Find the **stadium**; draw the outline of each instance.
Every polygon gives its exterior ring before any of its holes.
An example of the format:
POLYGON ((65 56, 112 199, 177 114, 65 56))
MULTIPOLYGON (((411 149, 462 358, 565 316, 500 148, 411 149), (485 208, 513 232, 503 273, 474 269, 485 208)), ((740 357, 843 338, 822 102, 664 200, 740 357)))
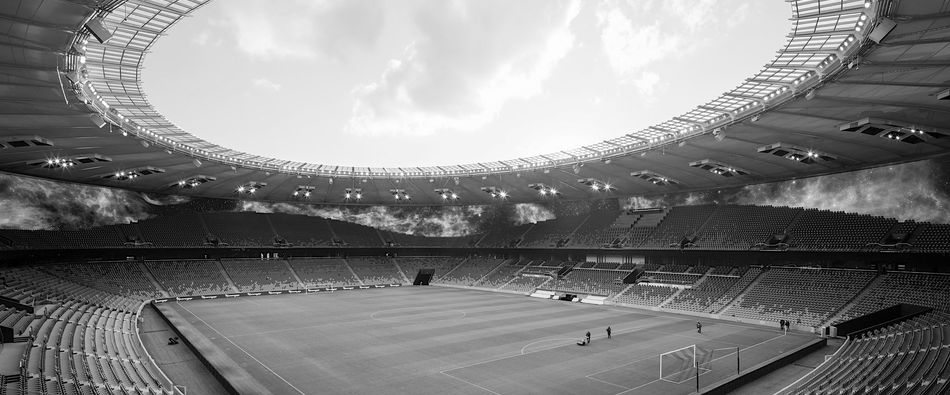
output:
POLYGON ((537 394, 950 394, 950 21, 950 2, 943 0, 777 0, 783 20, 772 23, 755 2, 539 2, 536 9, 493 2, 289 2, 254 8, 253 2, 196 0, 3 0, 0 8, 0 394, 537 394), (744 43, 702 50, 730 30, 757 41, 759 28, 790 25, 766 65, 722 88, 707 84, 746 59, 744 43), (346 112, 299 76, 292 85, 277 74, 293 75, 277 58, 306 65, 328 92, 336 86, 348 98, 346 112), (632 120, 667 116, 653 100, 625 103, 620 88, 658 97, 681 84, 671 100, 676 115, 622 133, 632 120), (321 67, 360 69, 373 58, 377 81, 354 87, 348 76, 324 76, 321 67), (630 22, 639 6, 649 18, 674 9, 676 32, 630 22), (652 57, 669 56, 675 82, 644 69, 652 57), (228 17, 241 21, 237 44, 214 40, 214 29, 232 29, 228 17), (307 30, 325 50, 316 56, 298 42, 291 29, 307 30), (377 46, 428 31, 429 36, 381 56, 377 46), (397 138, 427 148, 413 151, 374 128, 411 130, 397 138), (316 23, 353 35, 314 34, 316 23), (271 113, 288 102, 317 108, 271 113), (222 55, 230 44, 258 58, 222 55), (292 134, 311 127, 342 131, 326 134, 292 134), (152 65, 164 79, 146 89, 152 65), (258 79, 251 67, 272 68, 274 75, 258 79), (284 124, 300 115, 313 125, 284 124), (229 89, 258 89, 245 97, 229 89), (414 20, 410 29, 391 20, 414 20), (437 131, 462 130, 444 139, 437 131), (197 75, 209 63, 212 77, 197 75))

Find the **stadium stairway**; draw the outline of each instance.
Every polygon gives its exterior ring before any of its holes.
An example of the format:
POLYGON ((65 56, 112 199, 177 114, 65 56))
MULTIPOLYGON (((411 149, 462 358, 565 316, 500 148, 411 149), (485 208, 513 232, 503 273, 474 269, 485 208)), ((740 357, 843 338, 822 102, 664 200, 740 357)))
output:
POLYGON ((150 282, 156 290, 160 291, 163 297, 171 297, 168 291, 162 287, 160 283, 156 280, 154 276, 148 267, 140 261, 136 264, 140 266, 141 271, 150 282))
POLYGON ((751 282, 738 294, 729 302, 725 304, 722 308, 715 312, 717 314, 723 314, 735 305, 741 302, 747 293, 757 285, 765 277, 764 274, 768 271, 762 270, 755 279, 751 282))
MULTIPOLYGON (((390 262, 395 266, 397 270, 400 274, 405 284, 413 284, 413 282, 409 280, 409 278, 405 272, 402 268, 398 263, 396 259, 392 258, 389 258, 390 262)), ((415 276, 415 273, 412 275, 415 276)))
POLYGON ((876 275, 874 279, 870 282, 847 303, 826 321, 819 326, 826 326, 838 321, 846 314, 857 304, 865 298, 869 294, 871 290, 875 289, 878 285, 886 276, 876 275))
POLYGON ((435 279, 433 279, 433 283, 441 280, 453 272, 458 268, 462 266, 468 262, 470 258, 471 257, 465 257, 465 258, 461 260, 458 264, 454 266, 448 271, 443 274, 440 275, 439 276, 437 272, 438 277, 435 279))
POLYGON ((511 247, 520 247, 524 239, 524 236, 530 232, 536 225, 536 223, 530 225, 524 232, 523 232, 517 237, 518 243, 511 247))
POLYGON ((608 299, 611 302, 615 302, 615 299, 626 292, 632 287, 636 285, 636 283, 632 283, 627 285, 619 292, 608 299))
POLYGON ((508 265, 511 260, 511 259, 507 260, 504 260, 497 265, 480 278, 472 284, 478 284, 480 283, 504 266, 508 265))
MULTIPOLYGON (((674 300, 677 296, 685 290, 685 288, 682 288, 673 293, 670 297, 665 300, 658 305, 657 308, 664 308, 668 304, 674 300)), ((714 269, 710 267, 703 274, 696 282, 692 284, 692 287, 697 287, 702 283, 708 278, 708 274, 714 269)))
POLYGON ((352 268, 347 260, 348 259, 343 259, 343 262, 346 267, 353 276, 359 283, 359 285, 365 285, 362 280, 356 273, 352 268))
POLYGON ((485 233, 481 235, 482 236, 478 238, 473 245, 473 247, 478 247, 483 240, 488 236, 490 232, 485 232, 485 233))
POLYGON ((495 289, 501 290, 502 289, 513 281, 519 278, 520 274, 530 265, 532 261, 528 261, 526 264, 513 274, 511 279, 510 279, 500 286, 496 287, 495 289))
POLYGON ((289 272, 297 282, 298 283, 300 288, 306 288, 305 284, 297 274, 296 272, 287 260, 283 259, 281 261, 285 263, 289 272))
POLYGON ((232 292, 239 292, 239 288, 235 285, 230 276, 224 268, 220 261, 221 260, 214 260, 214 263, 226 281, 232 292))

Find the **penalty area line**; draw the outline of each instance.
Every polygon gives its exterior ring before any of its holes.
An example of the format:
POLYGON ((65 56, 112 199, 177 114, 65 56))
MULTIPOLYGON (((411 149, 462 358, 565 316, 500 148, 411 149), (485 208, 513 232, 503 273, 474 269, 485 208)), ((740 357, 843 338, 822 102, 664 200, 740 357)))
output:
POLYGON ((175 302, 186 311, 187 311, 209 328, 234 346, 259 364, 276 377, 292 388, 301 395, 306 395, 305 393, 274 371, 268 366, 216 329, 179 302, 175 302))
POLYGON ((445 371, 440 372, 440 373, 461 382, 475 387, 493 394, 497 395, 501 395, 499 393, 487 388, 477 384, 471 382, 450 374, 445 371))

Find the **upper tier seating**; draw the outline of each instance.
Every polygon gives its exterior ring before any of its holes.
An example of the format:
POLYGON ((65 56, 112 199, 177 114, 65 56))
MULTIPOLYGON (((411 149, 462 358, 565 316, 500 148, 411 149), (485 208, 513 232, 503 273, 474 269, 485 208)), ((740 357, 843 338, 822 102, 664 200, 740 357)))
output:
POLYGON ((929 252, 943 252, 950 251, 950 224, 925 224, 910 241, 912 245, 911 249, 916 251, 929 252))
POLYGON ((370 227, 343 221, 329 220, 330 227, 336 236, 336 241, 348 246, 383 246, 383 242, 375 228, 370 227))
POLYGON ((203 214, 202 216, 210 234, 214 235, 220 242, 238 246, 268 246, 273 244, 275 233, 269 221, 269 216, 252 212, 244 212, 240 213, 219 213, 203 214))
POLYGON ((887 234, 897 221, 882 217, 825 211, 826 210, 806 209, 790 224, 786 232, 789 236, 791 248, 796 250, 825 251, 859 251, 867 248, 868 243, 879 243, 887 234))
POLYGON ((764 248, 759 243, 775 244, 774 236, 781 236, 790 249, 812 251, 866 251, 887 248, 897 248, 904 251, 935 252, 950 252, 950 225, 907 222, 878 217, 820 210, 782 207, 725 205, 705 205, 643 210, 617 215, 618 211, 595 211, 588 213, 572 213, 552 220, 517 226, 494 226, 487 233, 461 237, 426 237, 386 231, 353 223, 299 215, 240 212, 218 212, 162 215, 135 223, 104 226, 75 231, 46 231, 0 230, 0 249, 37 249, 143 247, 260 246, 382 246, 386 245, 461 248, 475 245, 484 248, 555 248, 559 247, 671 249, 686 248, 718 250, 747 250, 751 247, 764 248), (901 239, 895 243, 892 234, 902 235, 901 239))
POLYGON ((209 233, 199 215, 178 215, 167 217, 158 217, 138 222, 137 225, 143 239, 157 247, 202 246, 209 233))
POLYGON ((269 217, 271 223, 277 236, 293 246, 327 246, 331 244, 333 236, 328 223, 326 219, 315 217, 297 215, 279 214, 271 214, 269 217))
POLYGON ((594 247, 600 247, 606 244, 610 244, 610 241, 604 242, 600 240, 608 237, 603 234, 618 218, 618 212, 598 212, 591 215, 575 232, 568 244, 569 246, 594 247))
POLYGON ((524 224, 519 226, 509 227, 500 227, 494 228, 490 231, 478 242, 477 246, 484 248, 504 248, 515 247, 521 242, 523 234, 536 224, 524 224))
POLYGON ((381 229, 380 234, 387 245, 404 246, 442 247, 445 248, 456 248, 471 247, 481 235, 471 236, 449 237, 430 237, 411 235, 397 232, 383 231, 381 229))
POLYGON ((718 206, 716 211, 711 215, 705 225, 699 233, 695 248, 719 250, 745 250, 757 243, 764 243, 773 235, 782 233, 793 219, 800 213, 801 209, 792 209, 785 207, 759 206, 725 206, 718 206))
POLYGON ((520 247, 561 247, 567 244, 576 228, 586 221, 588 215, 582 215, 578 216, 569 216, 546 221, 539 222, 526 233, 524 235, 520 247))
POLYGON ((700 229, 717 207, 713 205, 705 205, 701 206, 690 206, 676 207, 669 211, 669 212, 651 234, 642 241, 641 247, 658 249, 679 248, 679 244, 683 239, 697 235, 700 229))

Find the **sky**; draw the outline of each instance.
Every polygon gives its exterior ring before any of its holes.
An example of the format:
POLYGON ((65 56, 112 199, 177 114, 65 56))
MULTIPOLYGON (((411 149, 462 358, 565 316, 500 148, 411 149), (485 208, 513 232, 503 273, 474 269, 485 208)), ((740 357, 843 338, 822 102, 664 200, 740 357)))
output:
POLYGON ((789 4, 781 0, 520 0, 516 2, 501 0, 220 0, 209 3, 178 24, 150 50, 143 69, 143 83, 151 103, 174 124, 206 140, 236 150, 283 159, 331 165, 404 167, 490 162, 566 150, 623 135, 678 116, 730 90, 762 68, 782 46, 791 27, 789 4))

